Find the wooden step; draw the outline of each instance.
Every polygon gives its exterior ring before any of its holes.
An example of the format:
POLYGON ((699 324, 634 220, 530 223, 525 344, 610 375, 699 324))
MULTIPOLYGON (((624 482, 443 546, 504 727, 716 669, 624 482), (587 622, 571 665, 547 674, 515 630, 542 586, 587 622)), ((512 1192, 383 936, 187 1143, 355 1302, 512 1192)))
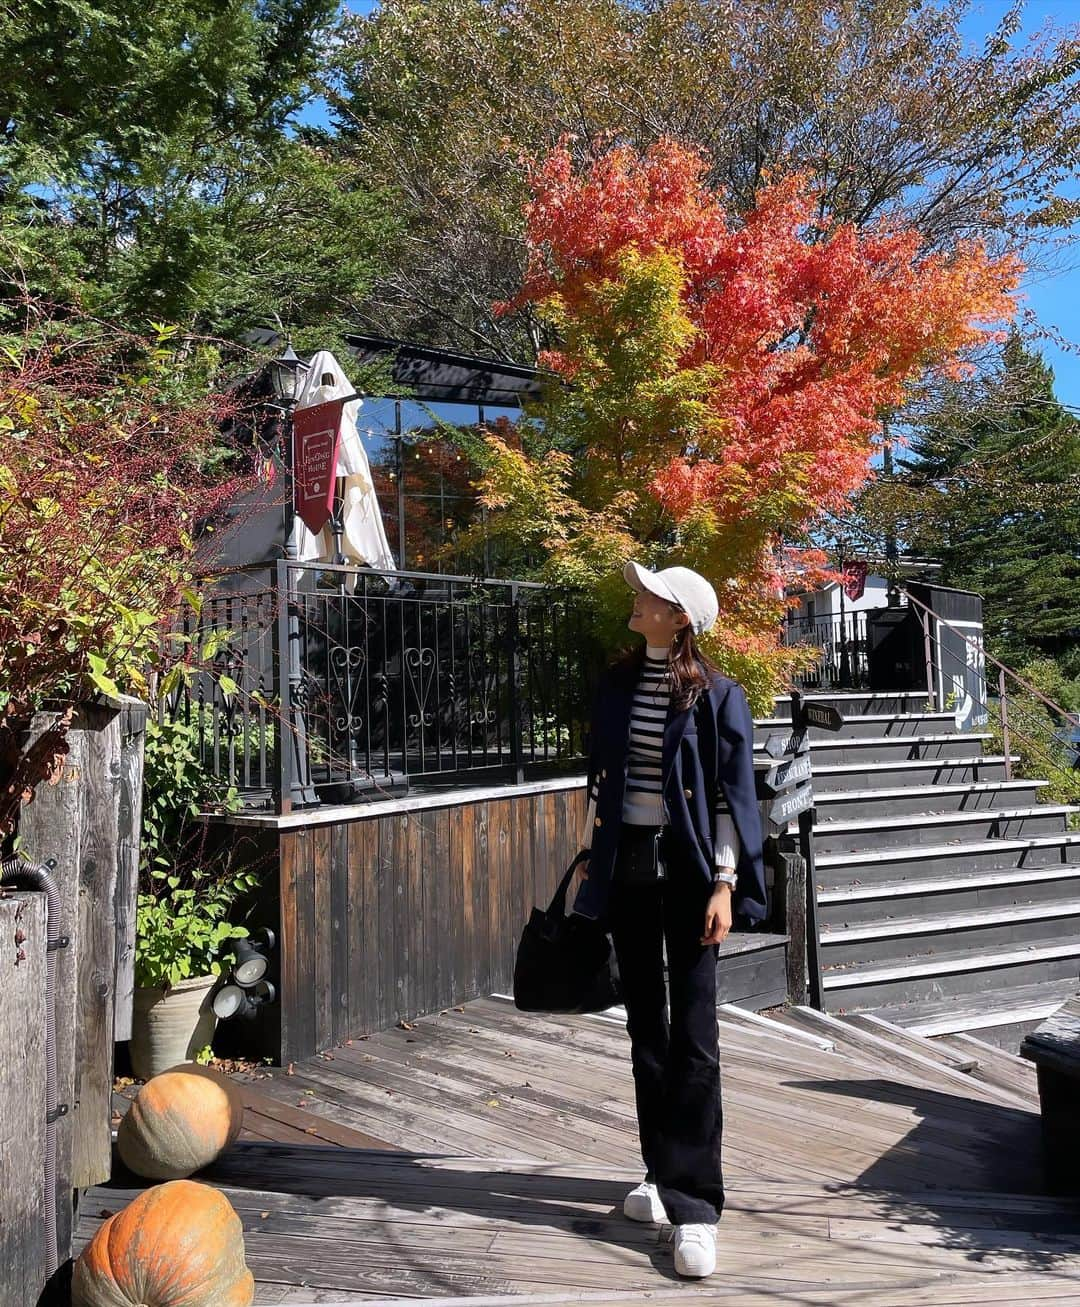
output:
POLYGON ((903 1003, 1006 986, 1010 981, 1021 984, 1060 980, 1075 975, 1080 961, 1080 939, 1074 932, 1066 936, 1017 947, 1004 946, 982 950, 960 949, 884 962, 860 962, 823 971, 823 985, 830 1011, 871 1010, 894 1020, 886 1009, 903 1003))
POLYGON ((1020 859, 1029 859, 1028 867, 1051 868, 1076 866, 1068 857, 1075 854, 1080 860, 1080 831, 1062 831, 1051 834, 1018 838, 996 838, 920 846, 906 846, 868 850, 854 855, 848 852, 816 854, 815 862, 820 880, 836 879, 842 871, 860 880, 862 888, 869 890, 869 879, 876 876, 884 883, 900 883, 911 876, 916 879, 923 878, 916 869, 947 861, 950 877, 962 874, 954 869, 958 861, 978 860, 979 870, 970 874, 981 874, 981 862, 985 858, 988 869, 999 869, 1006 873, 1014 870, 1021 871, 1020 859))
POLYGON ((1015 1107, 1029 1107, 1028 1103, 1019 1095, 996 1086, 974 1084, 966 1074, 944 1065, 940 1059, 912 1049, 879 1033, 857 1027, 835 1015, 800 1005, 794 1005, 776 1014, 776 1021, 813 1031, 832 1034, 839 1051, 850 1051, 876 1065, 905 1073, 927 1087, 972 1097, 978 1097, 1015 1107))
POLYGON ((1026 807, 1037 804, 1039 792, 1047 787, 1048 781, 1027 779, 1008 781, 1002 779, 990 781, 855 789, 816 793, 814 800, 820 826, 834 820, 862 820, 867 815, 878 821, 890 821, 897 816, 999 808, 1006 806, 1026 807))
POLYGON ((963 1073, 969 1072, 977 1065, 978 1059, 973 1055, 966 1055, 953 1051, 938 1040, 925 1037, 870 1013, 847 1013, 842 1018, 845 1022, 887 1039, 901 1047, 906 1048, 937 1061, 952 1070, 963 1073))
POLYGON ((932 1042, 962 1055, 971 1056, 976 1063, 971 1073, 975 1078, 1027 1097, 1035 1104, 1038 1100, 1037 1074, 1034 1066, 1017 1055, 986 1042, 968 1033, 957 1032, 936 1036, 932 1042))
MULTIPOLYGON (((803 703, 827 704, 836 708, 845 717, 871 715, 905 715, 911 712, 924 712, 932 708, 930 697, 926 691, 855 691, 851 692, 819 690, 802 694, 803 703)), ((774 696, 775 718, 790 719, 792 696, 788 694, 774 696)))
POLYGON ((869 924, 886 915, 896 918, 924 915, 928 912, 956 912, 1040 903, 1051 914, 1057 901, 1074 896, 1080 885, 1080 861, 1042 868, 1015 867, 949 875, 943 874, 892 881, 882 880, 824 888, 819 881, 818 902, 822 929, 869 924))
MULTIPOLYGON (((813 768, 825 764, 849 764, 857 766, 878 761, 957 758, 979 752, 982 745, 991 741, 990 733, 937 733, 932 732, 910 735, 875 735, 860 737, 830 735, 808 740, 813 768)), ((760 761, 765 761, 763 737, 753 743, 760 761)), ((777 733, 784 733, 782 724, 777 733)))
POLYGON ((879 780, 883 786, 967 784, 991 780, 1005 780, 1005 756, 972 753, 953 758, 905 759, 870 762, 824 763, 813 767, 814 788, 817 794, 834 793, 849 788, 872 789, 879 780))
POLYGON ((1080 918, 1080 897, 1048 903, 1040 902, 954 912, 944 910, 916 916, 880 917, 875 920, 848 925, 842 923, 823 926, 820 931, 823 961, 831 964, 840 953, 845 961, 866 962, 900 955, 898 949, 907 949, 907 955, 932 953, 937 947, 947 947, 951 936, 957 947, 970 940, 970 947, 1017 946, 1065 934, 1080 918))
MULTIPOLYGON (((952 712, 862 714, 845 718, 842 732, 835 733, 813 725, 808 728, 810 739, 820 739, 824 736, 835 738, 838 733, 850 738, 873 736, 886 737, 913 736, 932 731, 945 734, 954 734, 956 719, 952 712)), ((786 717, 773 717, 755 720, 755 727, 758 732, 791 731, 791 720, 786 717)))
POLYGON ((928 1037, 954 1032, 973 1032, 1028 1022, 1036 1024, 1052 1013, 1072 994, 1076 992, 1079 984, 1074 970, 1073 974, 1056 980, 998 987, 984 987, 977 992, 907 1002, 869 1011, 907 1029, 928 1037))
POLYGON ((816 824, 814 829, 815 851, 820 854, 849 852, 861 860, 865 853, 883 848, 909 848, 955 840, 1029 837, 1035 835, 1064 834, 1068 817, 1080 810, 1073 806, 1049 803, 1017 808, 992 808, 931 814, 896 814, 883 821, 881 815, 857 819, 840 819, 816 824))
POLYGON ((745 1031, 749 1031, 756 1038, 768 1038, 784 1040, 789 1043, 805 1043, 823 1051, 832 1051, 836 1045, 831 1038, 809 1031, 782 1025, 771 1017, 767 1017, 730 1004, 720 1004, 717 1010, 719 1019, 745 1031))

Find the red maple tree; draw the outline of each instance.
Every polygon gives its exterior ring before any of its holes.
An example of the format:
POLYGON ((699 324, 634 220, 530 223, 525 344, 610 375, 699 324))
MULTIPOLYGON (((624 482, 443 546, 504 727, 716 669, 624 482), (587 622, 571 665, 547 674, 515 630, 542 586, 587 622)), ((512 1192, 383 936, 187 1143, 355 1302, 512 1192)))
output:
MULTIPOLYGON (((697 567, 716 581, 725 619, 717 653, 731 652, 729 663, 775 651, 792 555, 781 546, 804 539, 824 510, 837 508, 869 475, 883 415, 903 404, 907 384, 930 369, 963 370, 971 348, 998 338, 1015 311, 1014 295, 1022 268, 1012 256, 994 256, 975 240, 945 252, 925 250, 919 232, 895 223, 859 228, 822 217, 812 181, 804 174, 766 179, 752 211, 734 216, 726 195, 707 186, 705 157, 670 140, 640 156, 626 147, 615 147, 578 169, 566 141, 533 167, 526 222, 529 262, 521 292, 504 310, 533 304, 560 340, 541 360, 572 384, 551 397, 543 419, 552 447, 585 454, 566 463, 565 489, 594 519, 630 493, 634 506, 620 520, 629 542, 656 556, 697 567), (644 354, 634 348, 652 332, 657 347, 644 354)), ((494 504, 507 499, 496 465, 488 486, 494 504)), ((574 548, 565 531, 554 534, 553 555, 574 548)))

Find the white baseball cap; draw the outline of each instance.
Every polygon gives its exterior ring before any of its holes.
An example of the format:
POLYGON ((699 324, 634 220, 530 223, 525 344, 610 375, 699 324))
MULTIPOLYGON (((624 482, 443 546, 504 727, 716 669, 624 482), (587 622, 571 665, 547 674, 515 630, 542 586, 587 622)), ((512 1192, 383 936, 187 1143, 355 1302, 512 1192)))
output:
POLYGON ((719 608, 716 592, 706 578, 689 568, 676 566, 654 572, 633 561, 628 561, 623 568, 624 579, 637 592, 648 591, 682 608, 688 614, 693 634, 700 634, 710 629, 716 620, 719 608))

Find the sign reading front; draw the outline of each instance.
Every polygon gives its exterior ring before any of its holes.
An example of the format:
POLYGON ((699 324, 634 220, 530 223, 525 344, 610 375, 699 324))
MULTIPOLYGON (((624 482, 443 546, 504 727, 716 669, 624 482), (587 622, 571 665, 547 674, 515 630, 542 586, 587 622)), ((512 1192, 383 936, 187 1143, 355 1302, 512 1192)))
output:
POLYGON ((313 533, 321 531, 332 515, 344 399, 334 399, 318 405, 296 410, 293 417, 293 491, 295 512, 313 533))
POLYGON ((770 819, 775 823, 782 826, 813 805, 813 792, 811 783, 781 793, 774 801, 769 811, 770 819))

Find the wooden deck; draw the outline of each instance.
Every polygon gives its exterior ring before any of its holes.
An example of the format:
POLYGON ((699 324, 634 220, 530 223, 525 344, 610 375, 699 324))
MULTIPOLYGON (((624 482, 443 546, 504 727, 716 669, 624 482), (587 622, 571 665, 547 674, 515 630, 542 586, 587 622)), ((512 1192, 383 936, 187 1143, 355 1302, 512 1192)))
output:
MULTIPOLYGON (((533 1018, 491 998, 356 1041, 249 1086, 249 1136, 204 1179, 224 1187, 243 1219, 259 1304, 321 1304, 428 1299, 532 1302, 655 1303, 704 1297, 747 1303, 858 1304, 862 1307, 926 1304, 1080 1302, 1080 1204, 1041 1196, 1037 1102, 1029 1066, 978 1044, 930 1046, 909 1033, 892 1045, 882 1028, 788 1012, 777 1021, 721 1010, 727 1205, 718 1229, 718 1270, 704 1283, 681 1281, 672 1268, 671 1229, 635 1226, 621 1216, 622 1196, 640 1177, 627 1038, 621 1018, 615 1017, 533 1018)), ((82 1208, 81 1239, 133 1195, 130 1180, 89 1191, 82 1208)))

